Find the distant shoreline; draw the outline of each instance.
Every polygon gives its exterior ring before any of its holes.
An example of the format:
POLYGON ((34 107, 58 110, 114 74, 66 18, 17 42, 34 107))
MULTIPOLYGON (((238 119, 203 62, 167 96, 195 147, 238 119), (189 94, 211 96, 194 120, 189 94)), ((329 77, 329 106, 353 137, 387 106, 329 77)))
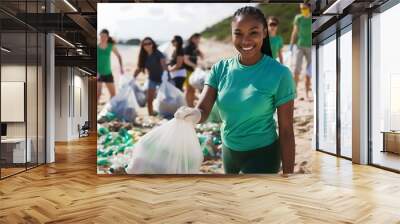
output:
MULTIPOLYGON (((132 46, 140 46, 141 39, 137 38, 133 38, 133 39, 117 41, 116 43, 117 45, 132 46)), ((167 42, 169 41, 163 40, 164 41, 156 40, 155 41, 157 45, 159 45, 163 44, 167 42)))

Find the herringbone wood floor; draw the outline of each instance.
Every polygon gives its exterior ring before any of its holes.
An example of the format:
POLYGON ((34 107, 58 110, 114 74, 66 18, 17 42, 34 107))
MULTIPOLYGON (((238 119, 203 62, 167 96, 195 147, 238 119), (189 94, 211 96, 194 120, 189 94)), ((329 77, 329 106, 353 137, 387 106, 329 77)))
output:
POLYGON ((293 176, 287 179, 277 176, 228 176, 218 177, 202 176, 180 177, 175 176, 139 177, 125 176, 103 177, 96 175, 96 137, 91 137, 67 144, 58 144, 55 164, 40 167, 7 179, 0 181, 0 223, 173 223, 335 223, 400 223, 400 175, 384 171, 373 167, 353 165, 348 161, 320 153, 316 153, 313 174, 293 176))

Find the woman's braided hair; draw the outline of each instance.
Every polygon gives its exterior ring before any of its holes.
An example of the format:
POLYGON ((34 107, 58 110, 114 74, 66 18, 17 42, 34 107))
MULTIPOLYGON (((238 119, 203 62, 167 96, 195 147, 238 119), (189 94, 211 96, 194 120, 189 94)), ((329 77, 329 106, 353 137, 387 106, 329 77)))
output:
POLYGON ((267 25, 266 18, 262 11, 258 8, 250 6, 246 6, 237 10, 234 14, 233 19, 236 17, 241 16, 251 16, 257 20, 261 23, 262 23, 264 28, 266 28, 267 32, 267 36, 264 38, 261 50, 262 53, 271 57, 272 57, 272 53, 269 38, 268 29, 267 25))

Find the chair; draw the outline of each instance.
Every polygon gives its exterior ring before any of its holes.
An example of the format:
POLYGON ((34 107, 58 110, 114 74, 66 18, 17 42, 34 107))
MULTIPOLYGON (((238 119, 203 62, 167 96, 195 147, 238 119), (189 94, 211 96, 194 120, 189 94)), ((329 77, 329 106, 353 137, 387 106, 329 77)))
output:
POLYGON ((81 127, 78 123, 78 128, 79 138, 84 137, 90 136, 89 135, 90 125, 89 121, 85 121, 85 122, 81 127))

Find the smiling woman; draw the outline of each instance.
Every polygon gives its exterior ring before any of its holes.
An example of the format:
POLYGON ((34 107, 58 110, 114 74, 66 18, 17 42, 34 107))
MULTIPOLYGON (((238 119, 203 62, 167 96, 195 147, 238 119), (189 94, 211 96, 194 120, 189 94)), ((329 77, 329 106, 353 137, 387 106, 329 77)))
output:
POLYGON ((232 22, 232 41, 239 54, 237 57, 219 61, 212 68, 199 102, 194 109, 182 108, 176 113, 177 117, 191 121, 197 121, 204 122, 207 118, 215 101, 217 103, 223 124, 221 131, 223 163, 225 173, 235 174, 240 173, 279 173, 282 159, 283 174, 293 173, 294 167, 295 149, 293 129, 293 102, 296 95, 294 83, 290 70, 271 58, 271 53, 265 16, 258 8, 246 6, 235 11, 232 22), (279 133, 279 140, 276 131, 276 125, 272 115, 278 111, 279 133))

